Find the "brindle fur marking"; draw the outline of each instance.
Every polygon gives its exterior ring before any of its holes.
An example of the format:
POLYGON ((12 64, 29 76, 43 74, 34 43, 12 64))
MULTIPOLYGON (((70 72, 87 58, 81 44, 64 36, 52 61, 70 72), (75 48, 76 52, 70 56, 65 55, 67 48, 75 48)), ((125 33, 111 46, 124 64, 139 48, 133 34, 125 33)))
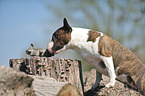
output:
POLYGON ((98 52, 101 55, 106 57, 109 57, 113 55, 111 54, 110 45, 109 44, 106 44, 109 41, 106 39, 107 37, 103 35, 103 37, 100 37, 99 44, 98 44, 98 52), (106 43, 105 42, 106 42, 106 43))
POLYGON ((145 69, 145 65, 139 60, 137 56, 132 53, 129 49, 125 47, 121 44, 115 40, 114 40, 110 37, 104 34, 104 35, 100 37, 99 45, 99 49, 98 50, 99 54, 105 56, 110 57, 108 56, 113 56, 113 60, 115 69, 117 68, 115 67, 119 67, 119 68, 116 74, 118 74, 118 76, 122 74, 125 74, 129 76, 127 84, 128 84, 132 87, 131 85, 133 84, 133 85, 137 86, 137 87, 140 91, 145 96, 145 71, 144 73, 145 69))
POLYGON ((101 34, 99 32, 92 30, 91 29, 88 33, 88 37, 89 35, 87 42, 90 41, 95 42, 97 37, 99 37, 101 34))

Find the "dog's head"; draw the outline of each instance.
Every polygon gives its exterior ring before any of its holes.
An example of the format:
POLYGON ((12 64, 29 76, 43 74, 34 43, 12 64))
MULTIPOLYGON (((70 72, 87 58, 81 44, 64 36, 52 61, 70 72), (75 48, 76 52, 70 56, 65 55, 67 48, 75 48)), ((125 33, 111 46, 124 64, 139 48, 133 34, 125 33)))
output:
POLYGON ((63 21, 63 26, 55 31, 52 37, 52 39, 50 43, 48 45, 48 49, 50 53, 54 53, 55 54, 60 52, 61 51, 65 50, 66 49, 66 45, 70 42, 71 38, 71 35, 72 29, 68 23, 65 17, 63 21))

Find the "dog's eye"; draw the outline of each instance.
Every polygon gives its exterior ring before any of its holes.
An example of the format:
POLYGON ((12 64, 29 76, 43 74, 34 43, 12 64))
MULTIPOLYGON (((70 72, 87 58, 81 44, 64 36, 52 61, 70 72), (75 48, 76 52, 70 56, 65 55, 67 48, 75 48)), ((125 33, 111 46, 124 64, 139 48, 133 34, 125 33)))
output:
POLYGON ((56 38, 58 37, 54 35, 52 38, 52 41, 56 42, 58 38, 56 38))
POLYGON ((56 34, 53 36, 56 38, 58 38, 58 35, 56 34))

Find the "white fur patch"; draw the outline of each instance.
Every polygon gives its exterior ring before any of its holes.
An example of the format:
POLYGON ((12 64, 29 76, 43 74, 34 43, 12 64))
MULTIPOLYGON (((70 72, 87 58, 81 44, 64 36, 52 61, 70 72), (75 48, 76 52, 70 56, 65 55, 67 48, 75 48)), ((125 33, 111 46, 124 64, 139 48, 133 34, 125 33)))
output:
POLYGON ((113 60, 112 56, 110 57, 109 57, 100 56, 104 63, 107 69, 108 74, 110 79, 109 83, 104 87, 108 87, 116 85, 115 84, 115 80, 116 76, 114 68, 113 60))
POLYGON ((52 46, 53 48, 54 43, 55 42, 51 41, 50 42, 48 45, 48 51, 51 53, 53 53, 52 46))
MULTIPOLYGON (((88 35, 88 31, 89 33, 90 29, 78 28, 73 27, 72 29, 71 38, 70 44, 74 47, 71 48, 80 53, 81 53, 81 54, 84 58, 86 54, 87 55, 89 53, 91 53, 93 55, 98 55, 98 48, 99 38, 101 37, 96 38, 96 41, 94 42, 90 42, 92 41, 87 42, 87 40, 89 36, 88 35)), ((103 35, 103 33, 99 32, 101 35, 102 37, 103 35)))
POLYGON ((100 56, 98 52, 98 45, 100 37, 103 36, 103 33, 99 32, 101 34, 98 38, 97 37, 95 42, 90 41, 88 42, 87 42, 89 35, 88 37, 88 32, 92 29, 78 28, 73 27, 72 30, 71 36, 71 40, 69 44, 71 49, 75 50, 76 52, 80 53, 80 54, 83 58, 84 59, 96 69, 97 69, 97 71, 106 75, 107 75, 107 71, 106 69, 102 69, 98 64, 101 60, 100 56))

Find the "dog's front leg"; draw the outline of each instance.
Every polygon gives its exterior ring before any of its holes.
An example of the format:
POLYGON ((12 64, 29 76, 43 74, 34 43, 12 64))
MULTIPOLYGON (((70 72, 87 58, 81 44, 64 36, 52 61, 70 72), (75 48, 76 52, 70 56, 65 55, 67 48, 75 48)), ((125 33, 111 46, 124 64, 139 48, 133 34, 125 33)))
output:
POLYGON ((109 80, 110 78, 108 85, 107 83, 105 87, 109 87, 107 88, 112 87, 115 85, 115 80, 116 76, 114 68, 113 60, 112 56, 110 57, 108 57, 100 56, 104 63, 107 69, 108 74, 109 76, 109 80))
POLYGON ((102 78, 102 74, 100 73, 96 70, 96 79, 95 83, 91 88, 92 91, 94 91, 99 85, 102 78))

